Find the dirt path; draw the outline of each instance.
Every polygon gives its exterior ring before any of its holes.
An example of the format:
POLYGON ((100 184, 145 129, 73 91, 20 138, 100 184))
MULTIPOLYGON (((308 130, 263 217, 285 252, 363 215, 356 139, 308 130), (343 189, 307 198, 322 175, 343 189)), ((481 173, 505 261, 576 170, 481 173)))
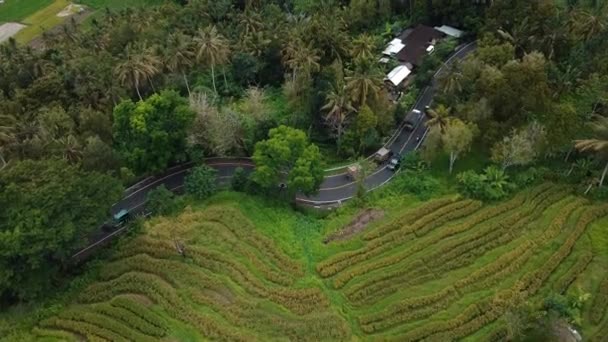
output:
POLYGON ((376 209, 367 209, 355 217, 352 221, 340 230, 326 237, 323 242, 326 244, 335 241, 339 241, 348 239, 366 229, 369 224, 374 221, 380 219, 384 217, 384 211, 376 209))

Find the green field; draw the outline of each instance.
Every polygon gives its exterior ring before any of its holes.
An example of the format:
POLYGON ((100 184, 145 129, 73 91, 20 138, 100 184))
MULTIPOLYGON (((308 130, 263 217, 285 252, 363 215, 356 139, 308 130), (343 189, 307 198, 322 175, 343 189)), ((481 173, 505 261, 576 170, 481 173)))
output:
POLYGON ((0 23, 7 22, 19 22, 37 11, 42 9, 47 6, 54 2, 52 0, 5 0, 5 3, 0 5, 0 23))
POLYGON ((187 209, 177 217, 152 219, 142 233, 119 248, 103 266, 97 280, 78 295, 71 305, 39 323, 32 333, 46 340, 86 340, 195 341, 206 339, 269 341, 273 340, 346 341, 354 340, 435 341, 464 340, 473 341, 500 341, 505 333, 502 315, 520 300, 540 301, 549 293, 563 293, 580 289, 591 294, 591 300, 584 308, 583 334, 591 341, 608 333, 608 292, 599 285, 608 283, 608 235, 605 229, 608 205, 598 206, 571 194, 567 188, 550 184, 543 184, 501 203, 489 205, 451 195, 423 203, 406 196, 376 202, 378 209, 385 209, 385 217, 351 240, 323 245, 322 238, 352 220, 356 210, 351 208, 324 220, 308 217, 272 203, 234 193, 222 193, 203 206, 187 209), (176 240, 185 249, 185 258, 176 251, 176 240))
POLYGON ((23 24, 29 25, 19 32, 14 38, 20 43, 28 43, 33 39, 41 35, 44 31, 49 29, 64 22, 67 18, 63 17, 58 17, 57 14, 66 8, 71 3, 67 0, 54 0, 51 4, 37 11, 23 20, 23 24))
POLYGON ((101 9, 105 8, 116 9, 120 9, 128 7, 134 7, 163 4, 163 0, 127 0, 129 1, 121 0, 81 0, 76 2, 76 3, 82 4, 94 9, 101 9))

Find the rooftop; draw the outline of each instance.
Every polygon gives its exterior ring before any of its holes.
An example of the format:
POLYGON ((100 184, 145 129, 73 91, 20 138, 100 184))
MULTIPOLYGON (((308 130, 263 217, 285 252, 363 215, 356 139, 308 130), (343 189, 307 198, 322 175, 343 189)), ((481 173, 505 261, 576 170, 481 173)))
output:
POLYGON ((385 79, 386 80, 390 81, 394 86, 397 86, 411 74, 411 71, 407 66, 403 65, 399 65, 390 72, 389 73, 385 79))
POLYGON ((431 27, 423 25, 418 25, 408 34, 404 38, 403 43, 407 46, 398 53, 397 53, 396 57, 399 61, 409 63, 413 65, 419 66, 422 62, 423 57, 427 54, 427 48, 432 45, 439 39, 445 36, 445 34, 431 27))

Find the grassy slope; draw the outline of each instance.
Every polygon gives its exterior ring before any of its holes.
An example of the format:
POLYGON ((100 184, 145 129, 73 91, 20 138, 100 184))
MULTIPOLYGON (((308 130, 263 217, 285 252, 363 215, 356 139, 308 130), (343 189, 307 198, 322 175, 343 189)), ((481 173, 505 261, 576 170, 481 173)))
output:
MULTIPOLYGON (((115 257, 117 261, 103 266, 100 280, 114 279, 127 270, 158 274, 169 289, 164 298, 174 298, 171 303, 139 304, 161 321, 166 335, 180 341, 199 340, 203 330, 206 336, 213 333, 208 324, 216 324, 216 330, 230 331, 240 337, 254 336, 258 339, 267 340, 285 336, 331 340, 376 337, 406 340, 413 336, 407 334, 431 323, 453 319, 473 304, 478 304, 513 286, 526 274, 539 269, 566 241, 587 205, 554 185, 541 193, 536 202, 527 194, 519 195, 523 203, 450 237, 441 237, 448 228, 469 223, 475 214, 491 211, 500 204, 484 207, 470 214, 436 226, 430 217, 422 217, 429 232, 407 239, 382 253, 349 263, 344 269, 329 277, 321 278, 316 268, 347 252, 366 248, 371 243, 360 236, 350 241, 325 245, 321 243, 323 236, 347 223, 357 211, 346 207, 323 221, 291 211, 288 206, 233 193, 222 193, 176 218, 154 219, 143 235, 123 246, 115 257), (364 331, 359 319, 388 312, 397 303, 435 294, 459 282, 523 245, 527 241, 538 241, 538 247, 517 267, 506 274, 494 273, 469 287, 460 288, 457 295, 435 309, 433 304, 412 308, 407 312, 421 316, 402 320, 379 328, 371 335, 364 331), (414 267, 403 279, 386 283, 380 290, 399 284, 392 293, 365 295, 363 305, 347 296, 356 288, 408 268, 414 267), (456 257, 435 263, 445 253, 456 250, 454 242, 469 243, 492 232, 501 232, 500 243, 491 244, 491 240, 468 250, 470 258, 453 267, 449 265, 456 257), (240 265, 250 278, 228 271, 229 267, 214 268, 213 264, 202 265, 213 257, 198 258, 195 250, 215 251, 240 265), (343 286, 336 286, 335 281, 351 271, 409 252, 403 260, 389 266, 356 275, 343 286), (539 237, 568 206, 574 211, 550 242, 540 242, 539 237), (295 261, 298 267, 286 268, 267 250, 252 242, 251 237, 272 239, 273 249, 295 261), (175 236, 184 241, 191 258, 185 261, 176 255, 172 242, 175 236), (522 211, 530 212, 520 224, 500 225, 510 217, 522 211), (265 265, 287 277, 283 286, 264 271, 265 265), (150 238, 162 244, 147 251, 154 259, 140 254, 150 238), (191 315, 175 320, 174 306, 183 311, 192 310, 191 315), (288 304, 273 294, 290 292, 294 298, 288 304), (414 275, 428 271, 433 276, 416 282, 414 275), (229 233, 228 229, 246 233, 241 238, 229 233), (479 283, 491 280, 488 286, 475 287, 479 283), (415 265, 422 259, 427 269, 415 265), (315 297, 302 296, 311 290, 315 297), (253 290, 259 283, 265 290, 253 290), (205 312, 205 319, 195 316, 205 312)), ((590 225, 571 252, 532 298, 541 300, 584 252, 594 250, 594 260, 567 290, 575 294, 579 286, 585 292, 596 293, 599 281, 607 274, 608 246, 607 218, 590 225)), ((93 285, 78 298, 82 302, 58 313, 64 319, 83 319, 111 330, 121 326, 118 333, 136 335, 147 329, 143 322, 139 329, 124 327, 106 317, 102 319, 90 313, 101 311, 100 305, 87 302, 104 302, 111 306, 120 287, 131 293, 135 285, 122 278, 110 286, 93 285)), ((386 229, 386 223, 403 217, 407 223, 421 203, 408 196, 392 197, 375 199, 374 205, 386 210, 387 218, 370 226, 370 230, 386 229)), ((478 341, 501 329, 501 319, 461 336, 471 341, 478 341)), ((65 322, 51 320, 41 325, 53 331, 36 331, 44 336, 56 332, 55 328, 65 322)), ((582 330, 589 336, 598 328, 585 323, 582 330)), ((407 226, 397 225, 397 236, 406 236, 407 226)), ((142 278, 140 283, 153 283, 142 278)))
POLYGON ((59 17, 56 15, 71 3, 67 0, 55 0, 49 5, 37 11, 23 20, 23 24, 29 25, 19 32, 14 38, 20 43, 27 43, 47 30, 65 21, 66 17, 59 17))
POLYGON ((54 0, 5 0, 4 4, 0 5, 0 24, 4 22, 12 22, 14 21, 19 22, 30 15, 43 8, 51 4, 54 0))

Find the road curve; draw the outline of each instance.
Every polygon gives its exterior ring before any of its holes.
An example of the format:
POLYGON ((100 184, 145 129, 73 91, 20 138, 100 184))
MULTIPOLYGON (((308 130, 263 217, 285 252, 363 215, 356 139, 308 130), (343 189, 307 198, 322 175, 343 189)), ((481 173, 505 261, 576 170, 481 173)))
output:
MULTIPOLYGON (((194 163, 187 163, 168 170, 165 174, 145 180, 128 189, 124 198, 113 206, 112 211, 114 213, 122 209, 138 212, 143 208, 148 192, 161 185, 165 185, 169 190, 178 191, 183 187, 184 179, 188 172, 194 165, 194 163)), ((317 195, 310 196, 298 195, 296 200, 302 204, 315 205, 325 205, 338 203, 350 199, 356 192, 356 184, 343 174, 339 174, 326 177, 317 195)), ((425 124, 427 118, 423 116, 411 132, 404 129, 403 122, 385 146, 393 152, 402 155, 417 149, 424 139, 427 130, 425 124)), ((449 65, 464 58, 476 48, 476 42, 471 42, 458 48, 435 74, 432 84, 423 90, 412 109, 417 109, 424 113, 425 107, 431 104, 436 90, 436 82, 437 76, 444 72, 449 65)), ((219 182, 222 182, 231 177, 237 167, 241 167, 250 172, 255 166, 250 158, 210 158, 204 162, 218 171, 219 182)), ((394 172, 387 169, 385 165, 379 165, 375 171, 365 180, 366 188, 372 190, 387 183, 394 176, 394 172)))
MULTIPOLYGON (((124 208, 133 214, 141 214, 145 212, 145 204, 148 193, 159 186, 164 185, 167 189, 181 193, 185 177, 195 164, 190 162, 169 169, 162 175, 148 178, 127 189, 123 198, 112 206, 111 211, 113 215, 124 208)), ((354 196, 356 192, 356 184, 343 174, 326 176, 318 193, 312 196, 298 195, 295 200, 302 205, 318 207, 339 205, 354 196)), ((425 124, 427 118, 423 115, 412 131, 405 130, 403 121, 385 146, 393 152, 403 155, 419 148, 427 132, 425 124)), ((424 113, 425 107, 431 104, 437 87, 436 82, 438 75, 446 71, 448 66, 455 62, 464 58, 476 48, 476 41, 460 46, 457 49, 435 74, 430 86, 426 87, 419 96, 414 106, 410 110, 417 109, 424 113)), ((234 173, 236 168, 240 167, 251 173, 255 166, 250 158, 210 158, 205 160, 206 164, 218 171, 218 183, 224 183, 229 180, 234 173)), ((387 183, 394 177, 395 173, 387 169, 385 164, 378 166, 374 172, 366 178, 365 184, 368 191, 372 191, 387 183)), ((74 257, 80 257, 122 231, 104 232, 100 229, 90 236, 89 241, 94 241, 87 247, 75 254, 74 257)))

